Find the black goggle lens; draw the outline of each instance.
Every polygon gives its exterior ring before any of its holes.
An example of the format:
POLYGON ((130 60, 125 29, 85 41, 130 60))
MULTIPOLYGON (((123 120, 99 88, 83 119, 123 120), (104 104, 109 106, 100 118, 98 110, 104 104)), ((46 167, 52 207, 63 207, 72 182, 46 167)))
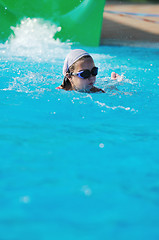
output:
POLYGON ((89 70, 85 70, 79 74, 81 75, 80 76, 85 79, 90 77, 91 75, 96 76, 98 73, 98 68, 97 67, 93 67, 91 71, 89 70))

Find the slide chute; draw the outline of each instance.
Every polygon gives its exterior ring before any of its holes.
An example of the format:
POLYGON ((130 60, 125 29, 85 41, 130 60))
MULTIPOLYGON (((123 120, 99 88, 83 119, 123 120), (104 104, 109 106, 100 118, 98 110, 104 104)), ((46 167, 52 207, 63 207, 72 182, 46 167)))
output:
POLYGON ((11 27, 20 24, 21 20, 25 18, 40 18, 49 21, 54 24, 61 27, 61 30, 55 34, 54 38, 57 39, 58 38, 63 42, 68 40, 79 43, 83 45, 92 46, 98 46, 100 42, 100 38, 103 16, 104 4, 105 6, 105 0, 66 0, 20 0, 0 0, 0 41, 2 42, 6 41, 12 32, 11 27))

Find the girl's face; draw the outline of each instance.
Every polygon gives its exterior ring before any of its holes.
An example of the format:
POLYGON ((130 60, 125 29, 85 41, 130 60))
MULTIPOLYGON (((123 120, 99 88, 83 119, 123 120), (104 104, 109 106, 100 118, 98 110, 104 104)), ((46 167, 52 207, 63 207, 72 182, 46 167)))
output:
MULTIPOLYGON (((96 80, 96 76, 91 75, 89 78, 85 79, 83 79, 77 76, 72 75, 70 78, 71 83, 74 90, 83 91, 89 91, 93 86, 96 80)), ((92 58, 85 58, 87 59, 80 60, 75 63, 75 67, 73 73, 79 73, 81 71, 85 70, 89 70, 91 71, 94 66, 95 68, 95 66, 94 62, 92 58)))

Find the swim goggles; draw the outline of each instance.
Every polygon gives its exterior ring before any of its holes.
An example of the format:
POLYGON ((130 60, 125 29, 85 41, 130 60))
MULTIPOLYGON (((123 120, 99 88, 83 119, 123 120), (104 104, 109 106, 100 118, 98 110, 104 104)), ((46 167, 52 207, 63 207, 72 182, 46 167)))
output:
POLYGON ((86 79, 90 77, 92 74, 92 76, 96 76, 98 73, 98 67, 93 67, 91 71, 87 69, 79 72, 77 73, 71 73, 71 75, 76 76, 80 77, 78 78, 86 79))

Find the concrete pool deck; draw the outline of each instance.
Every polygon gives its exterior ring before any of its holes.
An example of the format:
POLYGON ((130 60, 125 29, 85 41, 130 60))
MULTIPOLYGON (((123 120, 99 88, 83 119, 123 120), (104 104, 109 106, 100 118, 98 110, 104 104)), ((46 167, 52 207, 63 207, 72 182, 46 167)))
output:
MULTIPOLYGON (((127 15, 123 15, 104 12, 103 15, 103 21, 101 37, 101 45, 139 45, 148 46, 146 45, 151 44, 159 46, 159 17, 142 17, 127 15), (151 21, 157 21, 155 22, 148 22, 151 21)), ((134 13, 159 14, 159 4, 118 4, 106 2, 108 3, 105 6, 104 10, 109 11, 127 12, 134 13)))

